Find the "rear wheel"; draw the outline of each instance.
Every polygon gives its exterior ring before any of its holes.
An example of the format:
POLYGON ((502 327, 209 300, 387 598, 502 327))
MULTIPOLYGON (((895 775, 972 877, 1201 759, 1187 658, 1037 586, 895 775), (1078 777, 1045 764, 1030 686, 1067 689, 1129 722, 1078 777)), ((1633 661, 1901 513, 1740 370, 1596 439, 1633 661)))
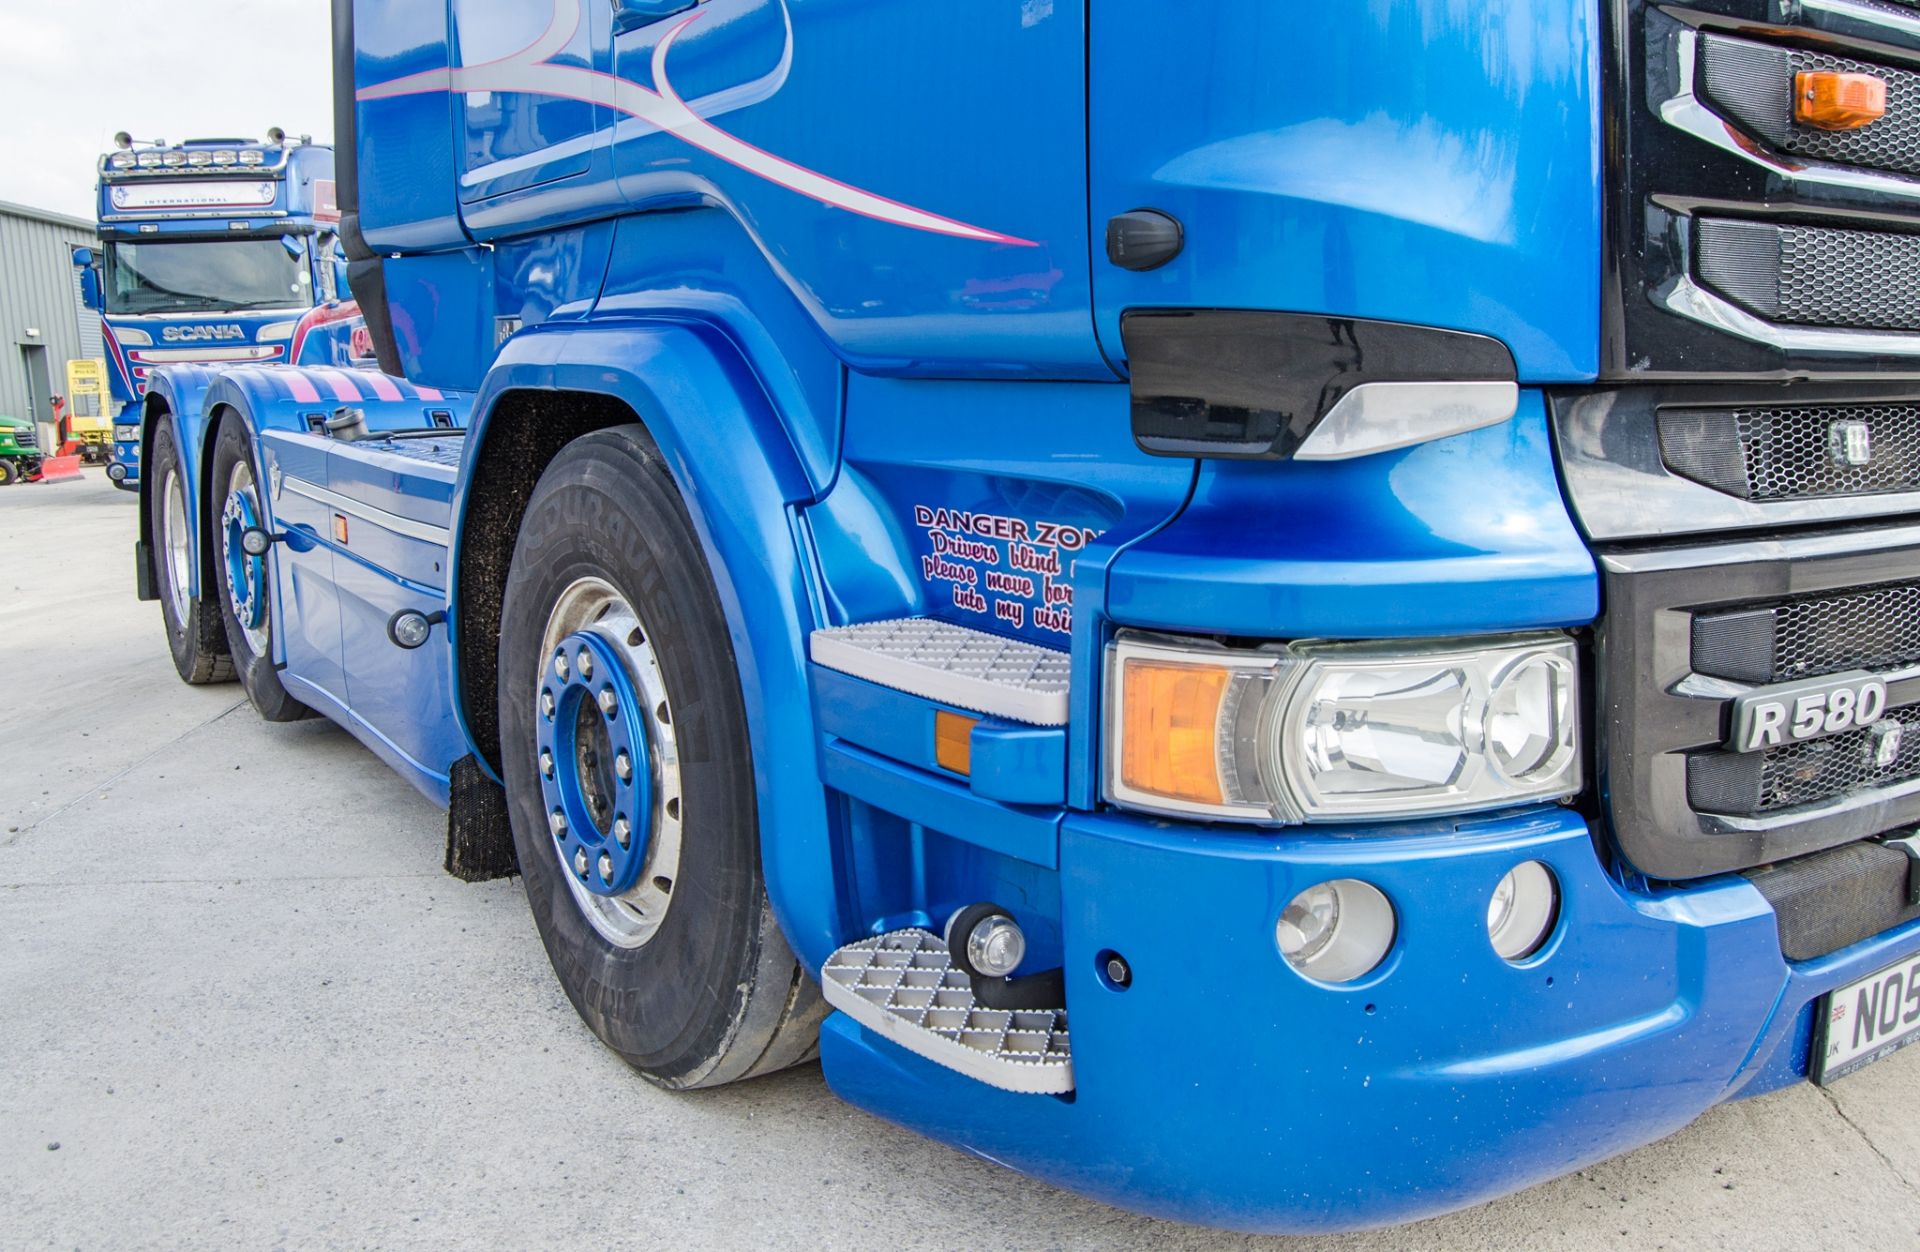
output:
POLYGON ((179 456, 171 430, 163 424, 155 434, 151 451, 152 473, 147 499, 161 611, 174 664, 181 680, 194 685, 231 681, 235 677, 221 616, 208 599, 192 596, 193 551, 191 519, 179 456))
POLYGON ((242 547, 242 536, 249 530, 264 527, 265 514, 256 483, 250 442, 244 424, 231 413, 222 420, 210 471, 220 509, 214 523, 215 567, 226 637, 234 668, 256 710, 268 721, 292 721, 313 715, 311 710, 287 692, 272 661, 271 573, 266 555, 249 555, 242 547))
POLYGON ((773 918, 761 870, 753 769, 736 666, 718 596, 676 489, 653 444, 637 426, 592 433, 568 446, 546 470, 528 507, 508 577, 500 639, 498 686, 504 771, 517 850, 530 905, 554 969, 582 1017, 608 1045, 655 1083, 678 1088, 711 1086, 785 1067, 811 1052, 824 1009, 818 987, 799 966, 773 918))

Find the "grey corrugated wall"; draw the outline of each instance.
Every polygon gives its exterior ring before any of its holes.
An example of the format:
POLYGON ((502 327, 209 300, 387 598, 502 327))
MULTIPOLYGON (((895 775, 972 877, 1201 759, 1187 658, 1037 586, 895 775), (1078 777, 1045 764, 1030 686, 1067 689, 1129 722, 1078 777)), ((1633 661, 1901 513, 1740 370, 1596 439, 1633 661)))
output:
POLYGON ((30 413, 22 345, 39 345, 46 349, 47 370, 54 391, 64 393, 66 361, 99 353, 98 316, 77 309, 77 290, 70 258, 74 246, 98 246, 91 223, 0 201, 0 413, 45 421, 46 411, 30 413), (38 337, 28 335, 29 328, 40 331, 38 337), (83 319, 90 334, 83 338, 83 319))

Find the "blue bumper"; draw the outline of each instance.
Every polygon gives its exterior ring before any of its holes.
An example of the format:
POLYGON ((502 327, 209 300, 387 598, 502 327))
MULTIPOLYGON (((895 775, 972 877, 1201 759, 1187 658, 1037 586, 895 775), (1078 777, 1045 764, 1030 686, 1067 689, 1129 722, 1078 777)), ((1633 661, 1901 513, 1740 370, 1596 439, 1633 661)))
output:
POLYGON ((1116 1205, 1183 1221, 1275 1233, 1335 1230, 1411 1220, 1515 1191, 1672 1133, 1718 1102, 1797 1081, 1805 1074, 1813 1001, 1824 992, 1920 948, 1920 923, 1797 968, 1783 962, 1770 906, 1743 878, 1730 877, 1649 895, 1626 890, 1603 872, 1586 822, 1557 808, 1410 834, 1220 836, 1119 817, 1070 817, 1060 839, 1065 955, 1077 1090, 1071 1099, 1005 1094, 924 1061, 835 1014, 822 1032, 827 1079, 847 1101, 942 1140, 1116 1205), (1306 982, 1279 958, 1272 935, 1280 910, 1303 887, 1338 876, 1372 881, 1396 903, 1400 928, 1389 958, 1361 982, 1337 989, 1306 982), (1493 953, 1484 932, 1488 897, 1503 873, 1526 858, 1549 863, 1562 885, 1562 919, 1543 951, 1516 967, 1493 953), (1132 986, 1115 990, 1096 975, 1097 955, 1118 951, 1133 967, 1132 986))
POLYGON ((139 490, 139 456, 140 446, 138 441, 118 441, 114 445, 112 458, 107 469, 108 478, 117 486, 126 490, 139 490))

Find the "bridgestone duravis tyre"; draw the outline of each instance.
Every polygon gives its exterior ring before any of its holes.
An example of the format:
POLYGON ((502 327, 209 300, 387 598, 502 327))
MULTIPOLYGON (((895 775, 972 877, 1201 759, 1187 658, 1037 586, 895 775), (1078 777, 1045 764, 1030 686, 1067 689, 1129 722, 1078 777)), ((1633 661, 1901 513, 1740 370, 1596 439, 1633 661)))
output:
POLYGON ((267 721, 286 722, 314 715, 310 709, 287 692, 272 661, 273 619, 269 557, 247 557, 238 550, 238 534, 250 521, 264 519, 248 434, 242 420, 230 413, 221 420, 210 468, 212 507, 208 537, 216 573, 216 591, 232 665, 256 710, 267 721), (235 522, 235 506, 248 510, 245 522, 235 522))
POLYGON ((192 522, 179 455, 171 429, 162 422, 153 439, 146 496, 157 591, 171 655, 180 678, 188 684, 199 685, 230 681, 235 677, 223 622, 210 587, 206 596, 196 598, 191 594, 193 553, 192 522))
POLYGON ((529 503, 507 579, 500 636, 498 686, 503 765, 514 837, 531 910, 557 976, 582 1017, 601 1039, 650 1080, 673 1089, 710 1086, 779 1069, 811 1054, 825 1009, 817 985, 798 964, 774 920, 764 884, 751 749, 733 649, 715 588, 676 487, 646 432, 634 425, 597 432, 568 445, 546 470, 529 503))

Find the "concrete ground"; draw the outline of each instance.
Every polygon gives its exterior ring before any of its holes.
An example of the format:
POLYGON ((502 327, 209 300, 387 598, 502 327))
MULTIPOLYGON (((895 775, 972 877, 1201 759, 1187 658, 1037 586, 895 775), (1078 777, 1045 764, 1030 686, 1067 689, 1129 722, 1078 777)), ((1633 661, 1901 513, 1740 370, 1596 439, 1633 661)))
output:
MULTIPOLYGON (((442 816, 331 724, 263 725, 232 686, 188 689, 174 677, 155 607, 132 598, 135 500, 91 471, 84 483, 0 488, 0 650, 9 679, 0 707, 0 1245, 8 1248, 742 1246, 797 1247, 1241 1247, 1267 1242, 1143 1219, 1062 1193, 864 1116, 833 1099, 814 1066, 718 1092, 674 1096, 648 1086, 596 1043, 552 980, 515 880, 468 887, 441 873, 442 816)), ((1917 1248, 1920 1239, 1920 1048, 1821 1091, 1808 1086, 1719 1109, 1665 1142, 1494 1204, 1402 1229, 1288 1242, 1289 1249, 1917 1248)))

